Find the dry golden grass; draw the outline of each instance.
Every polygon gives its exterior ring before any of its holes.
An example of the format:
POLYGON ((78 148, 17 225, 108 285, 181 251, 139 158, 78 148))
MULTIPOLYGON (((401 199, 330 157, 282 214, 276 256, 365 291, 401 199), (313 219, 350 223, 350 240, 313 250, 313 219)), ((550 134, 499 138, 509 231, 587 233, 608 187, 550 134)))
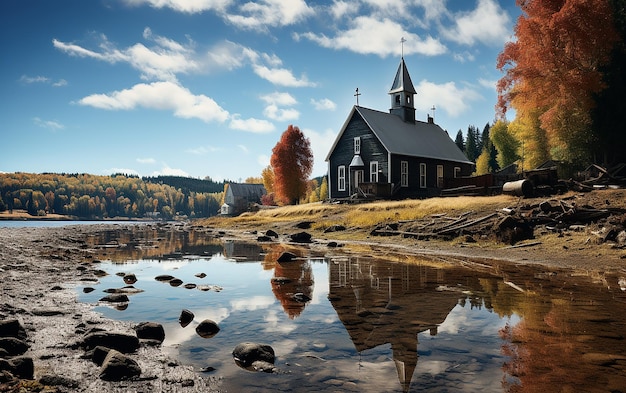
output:
POLYGON ((516 204, 517 198, 504 195, 484 197, 464 197, 432 198, 421 200, 383 201, 355 204, 330 204, 321 202, 264 209, 255 212, 245 213, 237 217, 227 218, 211 218, 204 223, 211 225, 231 226, 235 224, 245 225, 276 224, 287 222, 312 221, 312 230, 323 230, 334 225, 342 225, 346 227, 364 228, 386 222, 420 219, 433 214, 441 214, 456 215, 470 211, 492 210, 516 204))

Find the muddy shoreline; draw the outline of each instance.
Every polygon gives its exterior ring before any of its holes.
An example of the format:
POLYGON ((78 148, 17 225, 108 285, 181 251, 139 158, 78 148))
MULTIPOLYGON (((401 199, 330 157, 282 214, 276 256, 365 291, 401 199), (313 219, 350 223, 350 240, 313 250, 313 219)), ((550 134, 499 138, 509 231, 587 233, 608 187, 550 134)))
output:
MULTIPOLYGON (((76 345, 86 328, 96 328, 114 332, 133 334, 133 324, 106 319, 93 310, 93 306, 78 302, 76 287, 97 281, 98 251, 87 239, 107 232, 122 232, 137 229, 137 224, 110 224, 109 223, 48 228, 0 228, 0 274, 2 278, 0 301, 0 320, 17 319, 26 328, 30 348, 25 355, 33 358, 36 380, 52 376, 62 377, 59 385, 47 387, 49 392, 80 391, 123 392, 130 391, 220 392, 219 377, 199 373, 190 366, 179 364, 160 347, 144 346, 130 356, 141 366, 142 373, 138 381, 106 382, 99 378, 100 369, 76 345)), ((329 235, 313 233, 314 241, 307 245, 315 253, 367 252, 380 256, 392 256, 401 260, 403 256, 431 256, 452 263, 472 260, 488 264, 494 261, 507 261, 514 264, 537 264, 552 268, 592 271, 626 271, 625 251, 606 245, 584 248, 584 238, 567 239, 570 244, 582 242, 580 247, 564 247, 562 243, 538 242, 533 246, 512 248, 501 245, 488 245, 445 242, 424 242, 395 238, 364 238, 360 241, 338 240, 340 248, 329 248, 329 243, 334 241, 329 235)), ((255 242, 261 229, 235 228, 226 230, 207 228, 201 229, 217 241, 221 239, 236 239, 255 242)), ((183 231, 195 230, 188 224, 160 224, 161 229, 183 231)), ((18 385, 1 382, 0 391, 12 391, 18 385)), ((158 224, 145 224, 145 228, 157 228, 158 224)), ((282 228, 281 236, 285 236, 286 228, 282 228)), ((29 383, 37 387, 37 381, 29 383)))

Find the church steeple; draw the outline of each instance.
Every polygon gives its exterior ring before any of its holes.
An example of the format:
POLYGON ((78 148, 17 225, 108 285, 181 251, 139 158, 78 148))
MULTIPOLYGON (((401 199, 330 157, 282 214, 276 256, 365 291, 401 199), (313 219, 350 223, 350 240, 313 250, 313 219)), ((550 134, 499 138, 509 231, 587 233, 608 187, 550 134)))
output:
POLYGON ((413 101, 416 92, 410 77, 403 57, 402 57, 392 86, 388 94, 391 96, 391 106, 390 113, 399 116, 406 122, 415 123, 415 109, 413 101))

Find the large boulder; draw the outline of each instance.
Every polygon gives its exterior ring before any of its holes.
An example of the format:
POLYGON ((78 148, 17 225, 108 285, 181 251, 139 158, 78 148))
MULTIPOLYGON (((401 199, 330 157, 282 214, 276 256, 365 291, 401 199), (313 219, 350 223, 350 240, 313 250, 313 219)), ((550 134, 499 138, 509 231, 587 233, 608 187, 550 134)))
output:
POLYGON ((15 337, 0 337, 0 350, 4 350, 9 356, 15 356, 24 354, 29 348, 29 345, 25 341, 15 337))
POLYGON ((245 369, 255 371, 274 372, 275 353, 272 347, 268 345, 248 342, 238 344, 233 350, 232 354, 236 364, 245 369))
POLYGON ((165 338, 165 333, 163 325, 153 322, 142 322, 137 325, 134 328, 139 339, 154 340, 159 342, 163 342, 165 338))
POLYGON ((312 238, 312 235, 306 232, 299 232, 289 236, 289 237, 292 242, 299 243, 310 243, 312 238))
POLYGON ((11 359, 10 360, 0 359, 0 371, 7 371, 15 377, 23 379, 33 379, 34 373, 34 363, 31 357, 22 356, 18 356, 11 359))
POLYGON ((109 381, 118 381, 130 379, 137 377, 141 374, 141 369, 136 361, 118 351, 112 349, 108 353, 102 364, 100 372, 100 378, 109 381))
POLYGON ((27 335, 25 329, 17 319, 11 319, 7 320, 0 320, 0 337, 13 337, 21 339, 26 339, 27 335))
POLYGON ((139 340, 136 336, 120 333, 114 333, 101 331, 88 334, 82 339, 81 346, 86 349, 91 350, 98 346, 102 346, 107 348, 116 350, 123 353, 130 353, 136 351, 139 347, 139 340))

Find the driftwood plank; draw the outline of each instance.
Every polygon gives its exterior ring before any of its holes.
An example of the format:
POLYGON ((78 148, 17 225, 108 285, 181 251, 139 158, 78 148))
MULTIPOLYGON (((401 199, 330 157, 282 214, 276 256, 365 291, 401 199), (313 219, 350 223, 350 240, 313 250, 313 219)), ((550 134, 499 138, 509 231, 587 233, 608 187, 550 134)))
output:
POLYGON ((490 219, 494 217, 498 216, 498 213, 493 213, 488 215, 471 221, 442 231, 438 231, 437 234, 443 235, 448 234, 450 234, 457 231, 461 229, 467 228, 477 224, 481 223, 490 219))

